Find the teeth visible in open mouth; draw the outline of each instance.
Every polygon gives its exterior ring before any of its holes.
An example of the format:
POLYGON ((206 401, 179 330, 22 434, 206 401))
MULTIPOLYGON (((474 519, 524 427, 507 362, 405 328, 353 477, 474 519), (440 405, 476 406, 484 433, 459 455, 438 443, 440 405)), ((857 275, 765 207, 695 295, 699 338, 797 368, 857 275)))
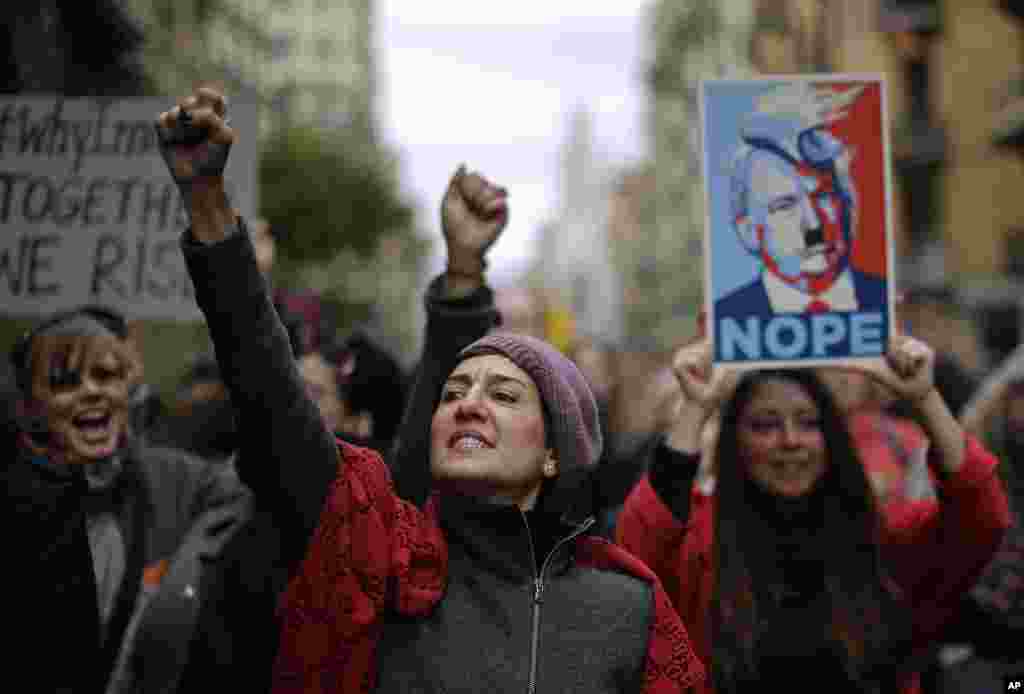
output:
POLYGON ((477 449, 484 448, 483 442, 476 438, 471 436, 465 436, 459 438, 455 443, 455 449, 477 449))

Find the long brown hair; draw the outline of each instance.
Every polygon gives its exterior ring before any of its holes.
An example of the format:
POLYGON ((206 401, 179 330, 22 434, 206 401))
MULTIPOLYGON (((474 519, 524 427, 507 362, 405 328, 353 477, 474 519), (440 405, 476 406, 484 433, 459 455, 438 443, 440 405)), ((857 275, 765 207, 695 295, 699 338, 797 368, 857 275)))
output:
POLYGON ((716 451, 717 470, 713 558, 716 578, 711 613, 713 678, 717 693, 736 692, 743 682, 757 681, 758 641, 764 626, 761 588, 774 578, 771 571, 777 530, 762 519, 751 505, 750 488, 738 443, 738 421, 760 384, 770 379, 783 379, 801 386, 818 408, 829 461, 824 476, 810 494, 820 525, 809 549, 822 568, 825 595, 817 623, 825 625, 820 638, 838 643, 847 675, 870 691, 882 690, 902 673, 886 671, 901 655, 909 637, 909 615, 880 563, 878 533, 881 520, 873 492, 852 439, 830 393, 811 370, 769 370, 746 373, 723 411, 716 451))

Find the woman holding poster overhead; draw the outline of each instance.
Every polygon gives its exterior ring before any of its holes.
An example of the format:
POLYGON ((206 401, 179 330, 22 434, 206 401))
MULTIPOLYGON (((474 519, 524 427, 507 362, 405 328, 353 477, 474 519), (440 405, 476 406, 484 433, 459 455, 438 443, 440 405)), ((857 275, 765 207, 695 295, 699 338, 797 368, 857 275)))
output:
POLYGON ((994 470, 995 461, 971 436, 966 437, 933 385, 933 351, 918 340, 896 335, 884 360, 860 366, 914 407, 931 440, 929 463, 938 480, 940 502, 928 500, 881 511, 838 408, 812 369, 736 371, 712 367, 710 343, 705 340, 680 349, 672 365, 686 397, 675 426, 656 453, 651 469, 626 502, 618 527, 619 540, 658 573, 692 635, 698 654, 711 665, 708 692, 791 691, 795 679, 813 677, 813 684, 833 692, 918 692, 920 660, 998 545, 1009 521, 1005 493, 994 470), (712 495, 693 489, 700 459, 700 430, 707 418, 720 410, 720 429, 714 454, 716 485, 712 495))
POLYGON ((767 77, 751 81, 713 80, 702 84, 705 172, 708 214, 707 237, 708 304, 717 362, 751 362, 777 367, 810 358, 877 357, 884 352, 888 334, 890 294, 886 224, 883 86, 881 79, 801 76, 783 79, 767 77))

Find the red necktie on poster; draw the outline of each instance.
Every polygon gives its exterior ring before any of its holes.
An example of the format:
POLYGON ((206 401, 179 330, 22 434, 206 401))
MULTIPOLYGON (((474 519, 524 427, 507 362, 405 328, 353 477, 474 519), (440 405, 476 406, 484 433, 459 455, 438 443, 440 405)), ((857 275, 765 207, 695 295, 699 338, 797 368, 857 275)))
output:
POLYGON ((812 314, 829 312, 831 308, 828 303, 819 299, 814 299, 805 307, 805 313, 812 314))

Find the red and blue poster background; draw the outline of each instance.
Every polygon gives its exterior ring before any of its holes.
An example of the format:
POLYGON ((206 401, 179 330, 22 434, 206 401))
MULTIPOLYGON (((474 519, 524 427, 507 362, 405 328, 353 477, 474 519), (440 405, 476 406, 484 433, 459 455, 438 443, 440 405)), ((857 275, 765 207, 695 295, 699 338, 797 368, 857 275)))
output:
POLYGON ((809 364, 875 358, 883 354, 888 341, 892 307, 892 249, 890 228, 888 150, 883 79, 877 76, 823 75, 819 76, 705 81, 701 88, 707 222, 705 233, 705 300, 715 347, 715 362, 749 365, 809 364))

